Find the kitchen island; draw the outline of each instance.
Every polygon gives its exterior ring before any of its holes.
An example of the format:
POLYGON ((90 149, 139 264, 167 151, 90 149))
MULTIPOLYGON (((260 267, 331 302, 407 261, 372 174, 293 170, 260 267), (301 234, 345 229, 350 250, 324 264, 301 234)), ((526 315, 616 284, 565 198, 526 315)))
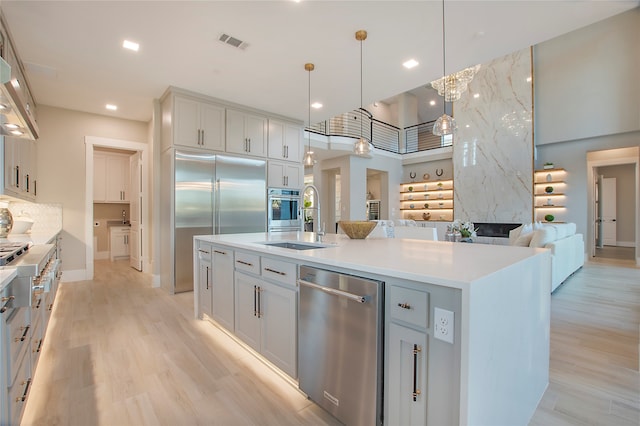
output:
POLYGON ((548 251, 539 249, 403 239, 377 239, 351 240, 343 235, 328 235, 318 244, 313 233, 293 232, 197 236, 194 241, 195 312, 198 318, 210 317, 294 379, 297 373, 296 320, 297 269, 302 265, 383 281, 385 286, 384 355, 384 424, 527 424, 548 384, 549 355, 550 257, 548 251), (246 282, 255 286, 262 282, 278 291, 281 302, 277 323, 278 331, 290 337, 277 336, 278 346, 270 346, 265 336, 269 331, 268 325, 257 338, 244 325, 240 301, 246 282), (302 250, 271 245, 278 242, 292 242, 313 245, 302 250), (451 314, 454 323, 443 324, 442 312, 451 314), (407 347, 408 342, 414 337, 420 341, 407 347))

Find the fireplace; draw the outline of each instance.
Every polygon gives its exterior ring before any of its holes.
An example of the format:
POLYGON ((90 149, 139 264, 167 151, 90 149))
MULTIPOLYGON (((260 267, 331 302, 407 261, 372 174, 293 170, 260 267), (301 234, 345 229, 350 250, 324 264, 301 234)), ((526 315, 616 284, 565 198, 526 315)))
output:
POLYGON ((522 224, 516 223, 482 223, 474 222, 474 224, 477 229, 477 235, 480 237, 490 237, 494 238, 498 237, 503 238, 509 238, 509 232, 522 224))

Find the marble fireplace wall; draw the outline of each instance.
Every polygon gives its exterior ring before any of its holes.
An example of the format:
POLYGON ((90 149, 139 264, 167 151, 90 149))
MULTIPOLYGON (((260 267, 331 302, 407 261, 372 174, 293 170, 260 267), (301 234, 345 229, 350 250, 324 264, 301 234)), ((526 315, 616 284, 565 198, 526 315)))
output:
POLYGON ((453 146, 454 182, 454 217, 459 219, 491 223, 524 223, 532 221, 533 201, 533 122, 532 65, 531 50, 527 48, 482 65, 466 92, 454 105, 454 117, 459 127, 453 146))

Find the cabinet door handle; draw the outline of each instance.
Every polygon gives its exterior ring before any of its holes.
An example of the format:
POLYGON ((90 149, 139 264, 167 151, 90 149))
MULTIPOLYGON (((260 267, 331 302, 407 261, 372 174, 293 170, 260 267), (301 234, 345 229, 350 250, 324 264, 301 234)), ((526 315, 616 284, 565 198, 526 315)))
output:
POLYGON ((258 286, 257 289, 257 317, 260 318, 261 318, 262 314, 261 309, 261 291, 262 291, 260 286, 258 286))
POLYGON ((226 255, 227 253, 223 251, 215 250, 214 249, 214 253, 223 254, 221 255, 226 255))
POLYGON ((26 190, 27 194, 29 191, 29 174, 26 174, 25 178, 26 190))
POLYGON ((206 288, 208 291, 209 287, 209 266, 207 266, 206 269, 206 288))
POLYGON ((257 287, 258 286, 254 285, 254 316, 257 316, 257 287))
POLYGON ((285 158, 288 158, 289 157, 288 152, 288 147, 289 146, 285 145, 285 158))
POLYGON ((406 303, 398 303, 398 305, 400 308, 410 310, 411 308, 410 304, 406 303))
POLYGON ((247 262, 240 260, 236 260, 236 262, 247 266, 253 266, 253 264, 249 262, 247 262))
POLYGON ((15 338, 14 341, 16 342, 23 341, 26 339, 28 332, 30 328, 30 325, 26 325, 28 326, 24 327, 23 335, 19 338, 15 338))
POLYGON ((2 302, 6 302, 0 309, 0 313, 5 313, 8 308, 9 303, 16 298, 12 295, 7 297, 3 297, 0 299, 2 302))
POLYGON ((210 252, 202 249, 198 249, 199 252, 202 253, 206 254, 210 254, 210 252))
POLYGON ((247 152, 251 152, 251 138, 247 138, 248 144, 248 148, 247 152))
POLYGON ((279 271, 269 268, 265 267, 264 269, 265 271, 275 273, 282 276, 288 275, 284 272, 279 271))
POLYGON ((37 180, 34 180, 33 187, 34 185, 34 196, 37 196, 37 180))
POLYGON ((286 158, 286 147, 284 144, 282 147, 282 157, 285 158, 286 158))
POLYGON ((417 401, 417 397, 421 394, 421 392, 417 387, 417 359, 418 355, 421 351, 421 347, 416 344, 414 344, 413 351, 413 389, 412 398, 415 403, 417 401))
POLYGON ((26 385, 23 393, 22 397, 17 397, 15 401, 16 401, 16 403, 20 402, 24 402, 26 400, 29 388, 31 383, 31 379, 27 379, 26 382, 23 382, 21 383, 26 385))
POLYGON ((16 188, 18 188, 20 187, 19 180, 20 174, 19 170, 19 166, 20 165, 16 166, 16 188))
POLYGON ((200 130, 201 134, 201 145, 204 146, 205 144, 205 138, 204 129, 202 129, 200 130))

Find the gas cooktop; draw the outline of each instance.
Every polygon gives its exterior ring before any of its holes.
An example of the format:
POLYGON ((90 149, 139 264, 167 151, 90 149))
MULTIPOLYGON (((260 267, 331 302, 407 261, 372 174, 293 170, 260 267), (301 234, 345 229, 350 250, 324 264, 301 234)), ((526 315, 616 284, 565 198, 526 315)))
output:
POLYGON ((21 242, 0 242, 0 266, 8 265, 17 258, 27 252, 29 248, 29 243, 21 242))

